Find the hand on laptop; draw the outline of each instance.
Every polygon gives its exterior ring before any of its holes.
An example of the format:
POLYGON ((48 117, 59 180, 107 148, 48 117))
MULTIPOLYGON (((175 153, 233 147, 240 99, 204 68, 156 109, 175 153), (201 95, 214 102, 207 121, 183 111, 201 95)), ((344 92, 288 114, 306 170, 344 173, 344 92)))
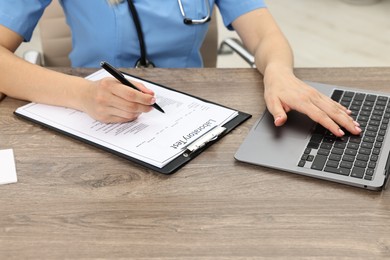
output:
POLYGON ((265 90, 264 95, 267 106, 268 109, 273 116, 275 126, 282 126, 288 119, 287 111, 295 110, 305 114, 332 132, 335 136, 342 137, 345 133, 342 128, 353 134, 359 134, 361 131, 359 124, 350 117, 351 111, 321 93, 297 78, 295 76, 292 72, 278 72, 285 75, 279 75, 272 78, 272 75, 264 77, 265 90))

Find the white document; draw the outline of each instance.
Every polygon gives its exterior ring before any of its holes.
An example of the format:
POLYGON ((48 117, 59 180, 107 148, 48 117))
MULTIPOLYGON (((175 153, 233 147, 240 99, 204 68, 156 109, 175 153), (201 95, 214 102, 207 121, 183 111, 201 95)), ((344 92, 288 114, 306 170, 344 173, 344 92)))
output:
POLYGON ((11 149, 6 149, 4 150, 0 150, 0 184, 4 184, 13 183, 17 182, 17 177, 15 164, 13 150, 11 149))
MULTIPOLYGON (((61 107, 31 103, 17 109, 16 113, 23 115, 43 123, 123 154, 140 160, 161 168, 178 156, 182 154, 188 145, 209 131, 224 124, 239 114, 237 111, 203 101, 132 77, 126 76, 129 80, 141 82, 148 88, 155 92, 157 103, 166 113, 162 113, 154 109, 150 112, 142 114, 137 120, 127 123, 105 124, 91 118, 85 113, 72 109, 61 107)), ((93 80, 112 76, 104 70, 100 70, 86 78, 93 80)))

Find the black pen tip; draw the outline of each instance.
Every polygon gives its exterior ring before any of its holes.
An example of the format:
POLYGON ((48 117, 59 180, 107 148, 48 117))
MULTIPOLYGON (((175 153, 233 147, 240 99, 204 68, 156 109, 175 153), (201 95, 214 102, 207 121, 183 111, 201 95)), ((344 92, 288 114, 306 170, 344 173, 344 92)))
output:
POLYGON ((155 103, 154 102, 153 107, 163 113, 165 113, 163 109, 158 105, 155 103))

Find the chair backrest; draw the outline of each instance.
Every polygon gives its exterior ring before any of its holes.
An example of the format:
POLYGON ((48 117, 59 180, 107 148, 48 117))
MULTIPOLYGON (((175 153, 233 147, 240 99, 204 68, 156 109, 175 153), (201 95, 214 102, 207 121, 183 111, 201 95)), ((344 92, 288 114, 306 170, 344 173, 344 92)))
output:
MULTIPOLYGON (((41 39, 44 64, 46 66, 63 66, 67 67, 71 64, 68 56, 72 48, 71 32, 66 23, 64 14, 58 0, 53 0, 51 4, 46 9, 39 23, 39 27, 41 39)), ((209 29, 205 40, 202 46, 201 51, 205 67, 216 67, 218 43, 218 35, 216 13, 214 9, 209 29)))
POLYGON ((60 4, 58 0, 53 0, 51 4, 46 9, 39 23, 39 28, 40 32, 43 55, 43 62, 45 66, 58 66, 69 67, 71 64, 68 56, 72 48, 71 32, 70 29, 66 23, 64 13, 60 4))

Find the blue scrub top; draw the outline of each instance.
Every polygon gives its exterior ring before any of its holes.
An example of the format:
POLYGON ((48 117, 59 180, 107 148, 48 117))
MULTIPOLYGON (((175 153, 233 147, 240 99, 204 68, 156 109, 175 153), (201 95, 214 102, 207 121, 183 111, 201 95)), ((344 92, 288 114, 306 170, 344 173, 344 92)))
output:
MULTIPOLYGON (((140 56, 139 43, 133 20, 126 1, 114 6, 110 5, 107 0, 61 0, 67 18, 67 22, 71 29, 73 48, 70 57, 73 67, 99 67, 100 61, 105 60, 118 67, 133 67, 140 56)), ((208 23, 200 25, 185 25, 177 0, 133 0, 138 13, 145 39, 148 59, 154 62, 157 67, 175 68, 184 67, 202 67, 200 49, 208 28, 208 23)), ((50 4, 51 0, 15 0, 11 1, 0 1, 0 23, 21 35, 27 41, 31 40, 32 33, 46 6, 50 4)), ((255 9, 265 7, 264 0, 209 0, 210 6, 217 3, 226 27, 232 29, 230 25, 238 16, 255 9)), ((208 13, 204 0, 181 0, 187 17, 193 19, 200 19, 208 13)))

